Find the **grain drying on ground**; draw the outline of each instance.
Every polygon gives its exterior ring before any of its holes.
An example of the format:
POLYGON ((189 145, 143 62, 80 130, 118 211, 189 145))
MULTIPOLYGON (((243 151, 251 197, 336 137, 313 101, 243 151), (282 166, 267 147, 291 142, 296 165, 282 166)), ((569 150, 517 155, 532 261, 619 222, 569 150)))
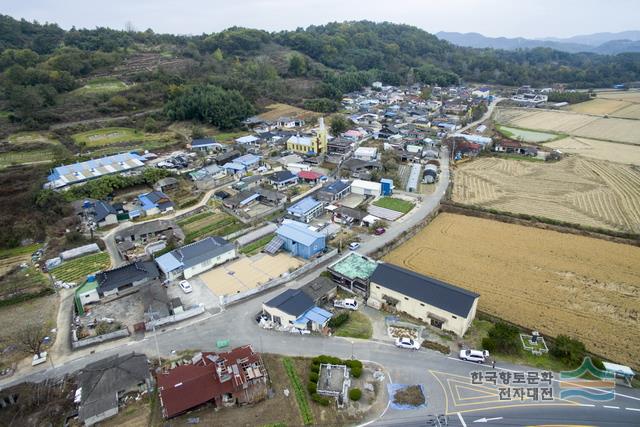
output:
POLYGON ((633 120, 611 117, 607 118, 565 111, 536 110, 532 109, 498 109, 496 113, 496 122, 505 125, 528 129, 554 132, 581 137, 634 144, 640 144, 640 120, 633 120))
POLYGON ((440 214, 432 223, 407 242, 385 257, 387 261, 465 288, 480 294, 479 310, 551 336, 566 334, 582 340, 590 351, 621 363, 640 368, 640 261, 640 248, 586 237, 472 217, 450 214, 440 214))
POLYGON ((588 226, 628 232, 640 233, 640 171, 638 167, 577 157, 570 157, 554 163, 529 162, 496 158, 481 158, 461 165, 455 170, 452 200, 456 202, 509 212, 533 215, 588 226))
POLYGON ((640 91, 636 90, 637 91, 618 91, 598 92, 597 95, 598 98, 619 100, 637 103, 640 103, 640 91))
POLYGON ((636 145, 615 143, 604 141, 585 138, 573 137, 569 137, 543 144, 547 147, 560 150, 562 153, 574 154, 594 159, 636 165, 640 165, 640 146, 636 145))

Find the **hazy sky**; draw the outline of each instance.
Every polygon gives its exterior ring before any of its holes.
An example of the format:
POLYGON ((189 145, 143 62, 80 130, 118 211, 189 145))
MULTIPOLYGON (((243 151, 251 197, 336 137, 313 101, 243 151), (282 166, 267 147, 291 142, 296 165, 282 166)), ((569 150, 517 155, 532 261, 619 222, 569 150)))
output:
POLYGON ((414 25, 430 32, 446 31, 477 32, 490 36, 561 37, 598 32, 614 32, 640 29, 640 0, 365 0, 108 0, 1 0, 0 13, 19 18, 58 23, 62 28, 106 26, 122 30, 128 20, 139 30, 150 28, 157 32, 192 34, 215 32, 231 26, 241 26, 271 30, 291 29, 334 21, 357 20, 388 21, 414 25))

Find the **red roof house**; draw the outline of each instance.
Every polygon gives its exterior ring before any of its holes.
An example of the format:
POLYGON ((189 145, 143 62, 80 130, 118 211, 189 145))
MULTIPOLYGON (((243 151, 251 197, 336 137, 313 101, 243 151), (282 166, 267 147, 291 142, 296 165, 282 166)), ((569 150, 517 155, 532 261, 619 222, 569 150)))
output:
POLYGON ((314 182, 318 180, 322 175, 316 172, 312 171, 300 171, 298 174, 298 178, 299 178, 305 181, 312 181, 314 182))
POLYGON ((186 364, 158 373, 156 378, 164 417, 169 418, 179 415, 206 403, 210 403, 218 407, 252 403, 262 400, 267 397, 267 373, 259 354, 254 352, 249 344, 224 353, 205 352, 196 354, 193 358, 191 363, 186 364))

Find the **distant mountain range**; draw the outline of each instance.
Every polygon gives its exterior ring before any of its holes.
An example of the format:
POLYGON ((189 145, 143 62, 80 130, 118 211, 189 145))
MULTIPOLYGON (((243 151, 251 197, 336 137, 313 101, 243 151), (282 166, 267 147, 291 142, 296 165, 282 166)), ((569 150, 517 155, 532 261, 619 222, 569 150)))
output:
POLYGON ((489 48, 509 50, 522 49, 531 49, 540 47, 549 48, 570 53, 587 52, 602 54, 616 54, 626 52, 640 52, 640 31, 626 31, 617 33, 598 33, 587 35, 580 35, 567 38, 551 38, 537 39, 494 37, 487 37, 477 33, 440 32, 436 34, 438 38, 448 41, 456 45, 477 48, 489 48))

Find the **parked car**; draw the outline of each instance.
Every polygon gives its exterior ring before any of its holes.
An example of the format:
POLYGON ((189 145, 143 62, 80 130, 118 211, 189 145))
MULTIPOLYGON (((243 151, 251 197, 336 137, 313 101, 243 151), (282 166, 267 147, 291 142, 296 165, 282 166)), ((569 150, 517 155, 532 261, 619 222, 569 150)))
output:
POLYGON ((380 228, 376 228, 374 232, 375 235, 381 235, 385 233, 386 231, 386 229, 382 227, 378 227, 380 228))
POLYGON ((395 345, 400 348, 413 349, 419 349, 420 346, 418 342, 410 338, 404 337, 400 337, 402 338, 396 338, 395 345))
POLYGON ((480 363, 484 363, 489 356, 489 352, 486 350, 478 350, 464 349, 459 352, 459 359, 464 360, 480 363))
POLYGON ((338 300, 339 299, 334 300, 334 307, 341 308, 349 309, 350 310, 354 310, 354 311, 358 309, 358 303, 355 299, 347 298, 348 299, 338 300))
POLYGON ((191 293, 193 290, 189 282, 185 280, 183 280, 179 282, 179 285, 181 289, 182 289, 184 293, 191 293))
POLYGON ((356 242, 353 242, 349 244, 349 249, 353 251, 357 250, 360 246, 360 243, 356 242))

